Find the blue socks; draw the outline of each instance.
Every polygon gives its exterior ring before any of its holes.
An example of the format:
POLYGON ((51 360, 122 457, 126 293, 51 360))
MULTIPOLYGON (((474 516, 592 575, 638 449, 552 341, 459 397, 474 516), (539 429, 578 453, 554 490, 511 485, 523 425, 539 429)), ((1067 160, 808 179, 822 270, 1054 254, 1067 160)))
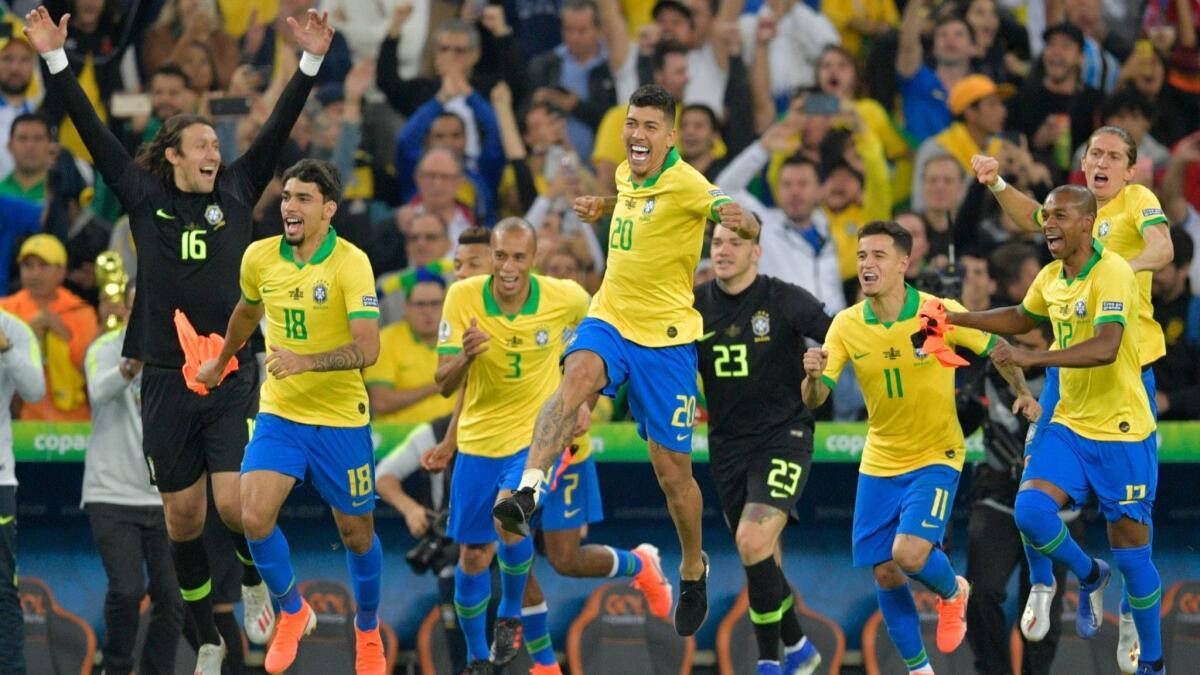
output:
POLYGON ((456 615, 467 645, 468 661, 489 659, 490 655, 486 632, 487 610, 491 595, 491 576, 487 570, 475 575, 466 574, 460 566, 455 566, 455 586, 454 599, 456 615))
POLYGON ((523 608, 521 618, 524 642, 527 651, 535 663, 546 666, 552 666, 557 662, 548 628, 548 605, 544 602, 535 606, 523 608))
POLYGON ((1147 545, 1138 548, 1112 549, 1116 563, 1124 578, 1128 603, 1131 608, 1141 647, 1140 660, 1144 662, 1154 662, 1162 659, 1162 646, 1160 614, 1162 588, 1159 574, 1151 559, 1151 547, 1147 545))
POLYGON ((1085 553, 1070 535, 1065 523, 1058 516, 1059 507, 1052 497, 1037 489, 1026 489, 1018 493, 1015 503, 1015 518, 1017 526, 1027 542, 1038 552, 1064 564, 1081 582, 1088 577, 1093 568, 1093 559, 1085 553))
POLYGON ((525 588, 533 560, 534 550, 532 537, 525 537, 515 544, 508 544, 502 541, 497 544, 497 559, 501 574, 502 595, 497 614, 500 618, 517 618, 521 616, 522 604, 525 588))
POLYGON ((1024 550, 1029 569, 1029 579, 1032 584, 1039 584, 1052 587, 1055 581, 1053 573, 1053 560, 1039 552, 1028 540, 1025 535, 1021 533, 1021 538, 1024 545, 1024 550))
POLYGON ((381 588, 382 550, 381 544, 377 536, 373 536, 371 548, 360 556, 347 548, 346 557, 357 607, 356 622, 357 629, 368 631, 375 629, 378 625, 377 610, 380 603, 381 588))
POLYGON ((946 555, 941 549, 934 547, 930 552, 925 566, 918 572, 910 576, 919 581, 943 599, 950 599, 958 593, 958 585, 955 573, 946 555))
POLYGON ((642 571, 642 563, 641 559, 630 551, 622 549, 617 549, 605 546, 605 548, 614 555, 614 566, 608 577, 633 577, 642 571))
POLYGON ((286 538, 277 524, 273 531, 265 538, 257 541, 247 540, 256 566, 271 593, 278 599, 281 609, 290 614, 298 612, 302 609, 302 600, 297 587, 294 573, 290 560, 290 551, 286 538))
POLYGON ((889 590, 883 589, 876 584, 876 594, 885 625, 892 640, 910 671, 926 666, 929 662, 921 637, 919 615, 908 584, 889 590))

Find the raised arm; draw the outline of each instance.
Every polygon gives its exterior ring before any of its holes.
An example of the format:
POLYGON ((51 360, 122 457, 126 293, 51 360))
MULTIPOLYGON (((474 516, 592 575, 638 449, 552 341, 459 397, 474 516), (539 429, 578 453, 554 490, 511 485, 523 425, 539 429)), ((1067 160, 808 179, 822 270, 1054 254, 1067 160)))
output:
POLYGON ((927 5, 927 0, 909 0, 905 7, 900 28, 899 45, 896 63, 896 71, 899 76, 906 79, 911 78, 916 74, 920 67, 923 59, 923 49, 920 35, 921 25, 924 18, 924 11, 927 5))
POLYGON ((631 42, 628 31, 628 26, 617 0, 598 0, 599 17, 608 53, 608 59, 610 70, 615 73, 623 69, 627 59, 631 56, 629 46, 631 42))
POLYGON ((1182 223, 1187 220, 1189 207, 1185 190, 1185 182, 1189 164, 1200 163, 1200 131, 1185 138, 1176 145, 1169 164, 1163 176, 1162 189, 1157 193, 1161 196, 1163 209, 1170 223, 1182 223))
POLYGON ((1023 230, 1034 232, 1041 230, 1036 218, 1040 204, 1011 185, 1003 182, 999 174, 999 161, 995 158, 984 155, 973 155, 972 160, 972 168, 978 181, 990 189, 1005 213, 1023 230))

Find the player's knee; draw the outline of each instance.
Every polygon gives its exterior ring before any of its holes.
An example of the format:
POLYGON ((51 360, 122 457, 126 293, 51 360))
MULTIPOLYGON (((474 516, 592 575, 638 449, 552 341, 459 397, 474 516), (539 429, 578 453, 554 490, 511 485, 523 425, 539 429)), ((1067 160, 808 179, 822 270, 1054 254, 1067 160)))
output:
POLYGON ((894 561, 888 561, 877 565, 873 569, 873 573, 876 582, 882 589, 891 589, 898 588, 907 583, 907 577, 900 569, 894 561))
POLYGON ((356 555, 361 555, 370 550, 373 542, 373 533, 370 528, 359 525, 343 524, 339 524, 339 534, 344 545, 356 555))
POLYGON ((893 546, 892 552, 893 560, 902 572, 909 576, 919 573, 924 567, 929 555, 929 549, 906 543, 897 542, 893 546))
POLYGON ((129 608, 138 606, 144 594, 144 589, 138 585, 123 583, 112 584, 111 582, 106 594, 106 605, 114 608, 121 607, 129 608))
POLYGON ((245 537, 254 541, 261 540, 269 536, 275 527, 275 520, 273 515, 264 510, 258 509, 245 503, 241 510, 241 523, 245 537))
POLYGON ((775 545, 774 538, 760 528, 747 526, 743 520, 735 535, 735 545, 744 564, 752 564, 764 559, 774 553, 775 545))
POLYGON ((657 473, 659 485, 668 501, 676 501, 685 498, 693 484, 692 474, 672 468, 664 470, 660 469, 657 473))
POLYGON ((176 503, 166 514, 165 520, 170 539, 174 541, 191 541, 201 536, 203 532, 205 511, 199 507, 181 503, 176 503))
POLYGON ((460 565, 465 573, 472 574, 477 574, 487 569, 491 562, 492 554, 492 549, 488 546, 472 545, 463 545, 460 551, 460 565))

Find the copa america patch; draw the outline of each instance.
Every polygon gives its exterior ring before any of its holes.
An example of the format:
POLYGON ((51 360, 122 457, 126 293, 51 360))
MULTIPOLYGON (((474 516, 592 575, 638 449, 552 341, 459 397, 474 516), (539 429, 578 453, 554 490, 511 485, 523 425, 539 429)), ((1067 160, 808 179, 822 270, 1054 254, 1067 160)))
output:
POLYGON ((1104 301, 1102 304, 1102 311, 1109 312, 1118 312, 1123 311, 1123 302, 1119 301, 1104 301))
POLYGON ((362 305, 365 307, 378 308, 379 306, 377 297, 373 296, 362 296, 362 305))
POLYGON ((1143 217, 1149 218, 1155 216, 1164 216, 1164 211, 1160 208, 1150 208, 1148 209, 1143 209, 1142 213, 1143 217))
POLYGON ((452 332, 451 326, 448 321, 443 319, 439 324, 438 337, 439 342, 444 342, 450 339, 452 332))
POLYGON ((709 195, 715 197, 719 197, 726 196, 726 194, 723 190, 718 188, 719 189, 715 189, 708 191, 709 195))

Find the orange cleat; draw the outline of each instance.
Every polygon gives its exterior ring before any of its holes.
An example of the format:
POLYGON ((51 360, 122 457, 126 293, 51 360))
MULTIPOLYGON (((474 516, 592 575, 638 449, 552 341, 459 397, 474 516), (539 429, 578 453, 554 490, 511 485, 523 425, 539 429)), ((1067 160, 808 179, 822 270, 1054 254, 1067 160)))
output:
POLYGON ((967 631, 966 618, 966 610, 970 592, 970 585, 962 576, 956 576, 959 593, 951 600, 938 599, 937 608, 939 617, 936 636, 936 643, 939 650, 943 653, 950 653, 956 650, 961 644, 967 631))
POLYGON ((642 569, 634 578, 633 586, 644 594, 652 614, 662 619, 667 619, 671 613, 672 597, 672 588, 661 570, 660 558, 657 548, 650 544, 642 543, 631 552, 642 561, 642 569))
POLYGON ((535 663, 530 671, 530 675, 563 675, 559 664, 557 663, 550 665, 543 665, 535 663))
POLYGON ((360 630, 356 624, 355 628, 356 640, 356 652, 355 671, 356 675, 384 675, 386 671, 386 660, 379 627, 378 624, 374 629, 367 631, 360 630))
POLYGON ((275 635, 268 649, 263 668, 269 673, 281 673, 291 666, 296 658, 299 640, 312 633, 316 626, 316 615, 306 601, 302 601, 302 609, 294 614, 281 611, 278 615, 275 635))

